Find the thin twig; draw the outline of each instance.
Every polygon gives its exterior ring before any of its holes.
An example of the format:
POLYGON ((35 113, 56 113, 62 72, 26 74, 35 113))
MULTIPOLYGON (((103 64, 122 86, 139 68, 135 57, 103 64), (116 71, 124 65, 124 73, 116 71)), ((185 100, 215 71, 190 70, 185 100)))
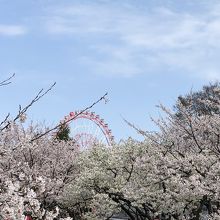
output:
POLYGON ((0 86, 4 86, 9 84, 12 82, 10 81, 15 75, 15 73, 13 73, 10 77, 6 79, 1 82, 0 81, 0 86))
POLYGON ((5 117, 5 119, 0 123, 0 127, 7 121, 10 115, 10 113, 8 113, 5 117))
POLYGON ((17 116, 15 117, 13 121, 15 121, 23 114, 36 102, 44 96, 50 91, 52 90, 52 89, 56 84, 56 82, 54 82, 44 93, 44 89, 41 89, 32 101, 26 106, 22 109, 21 105, 20 107, 19 105, 19 112, 17 116))
POLYGON ((106 95, 107 97, 108 93, 105 93, 104 95, 92 104, 89 106, 85 108, 76 114, 75 115, 75 116, 61 123, 60 123, 54 127, 50 129, 43 133, 36 136, 32 139, 31 140, 30 142, 32 142, 44 136, 53 131, 66 124, 75 119, 80 115, 86 111, 92 108, 101 101, 104 100, 106 100, 106 95))
MULTIPOLYGON (((14 122, 16 121, 25 113, 26 113, 29 108, 36 102, 44 96, 50 91, 52 90, 52 88, 56 85, 56 81, 55 83, 53 83, 45 92, 44 89, 41 89, 38 93, 32 100, 31 102, 24 107, 22 108, 20 104, 19 107, 18 113, 12 120, 7 122, 5 126, 0 129, 0 131, 2 131, 7 128, 8 128, 8 126, 12 123, 10 122, 14 122)), ((5 121, 6 122, 7 118, 5 121)), ((9 118, 9 115, 8 116, 9 118)))

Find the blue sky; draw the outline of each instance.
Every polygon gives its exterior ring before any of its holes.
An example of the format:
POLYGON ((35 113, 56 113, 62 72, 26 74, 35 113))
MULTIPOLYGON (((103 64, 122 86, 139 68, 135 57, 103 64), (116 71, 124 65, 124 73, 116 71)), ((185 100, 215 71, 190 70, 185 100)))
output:
POLYGON ((1 89, 1 98, 2 102, 0 111, 2 119, 7 112, 15 114, 19 104, 24 105, 43 87, 47 89, 55 80, 57 84, 53 91, 35 105, 28 113, 29 118, 39 122, 45 121, 49 125, 54 125, 71 111, 77 110, 87 106, 100 97, 107 91, 109 100, 107 104, 101 103, 92 110, 102 116, 109 125, 117 140, 131 136, 136 137, 136 133, 123 122, 123 117, 144 129, 150 130, 154 129, 150 116, 156 117, 160 114, 155 106, 160 102, 171 107, 179 94, 185 94, 192 89, 197 90, 203 85, 220 78, 220 1, 214 0, 101 0, 58 0, 0 0, 0 78, 3 79, 13 73, 17 73, 12 84, 1 89))

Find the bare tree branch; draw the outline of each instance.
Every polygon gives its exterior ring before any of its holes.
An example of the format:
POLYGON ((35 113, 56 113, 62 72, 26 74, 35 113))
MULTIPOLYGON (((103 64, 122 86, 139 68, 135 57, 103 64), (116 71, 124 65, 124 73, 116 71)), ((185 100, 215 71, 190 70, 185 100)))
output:
POLYGON ((31 142, 32 142, 44 136, 60 127, 66 124, 75 119, 80 115, 86 111, 92 108, 101 101, 104 100, 106 100, 106 95, 107 97, 108 93, 106 93, 96 101, 89 106, 85 108, 79 112, 73 117, 68 120, 64 121, 65 122, 60 123, 54 127, 48 130, 43 133, 36 136, 32 139, 31 138, 31 142))
POLYGON ((14 72, 11 76, 4 80, 0 82, 0 86, 4 86, 9 84, 12 82, 10 81, 15 75, 15 74, 14 72))
POLYGON ((15 121, 23 114, 36 102, 44 96, 50 91, 52 90, 52 89, 56 84, 56 82, 54 82, 45 92, 44 89, 41 89, 31 102, 26 106, 23 109, 20 105, 19 108, 19 112, 17 116, 15 117, 13 121, 15 121))
MULTIPOLYGON (((12 123, 10 122, 14 122, 18 120, 22 115, 26 113, 29 108, 36 102, 44 96, 50 91, 52 90, 52 88, 56 85, 56 81, 55 83, 53 83, 45 92, 44 89, 41 89, 38 93, 31 101, 31 102, 24 107, 22 109, 22 107, 20 104, 19 107, 18 114, 10 121, 7 122, 5 126, 0 129, 0 131, 2 131, 7 128, 8 128, 8 126, 12 123)), ((6 118, 0 125, 4 124, 4 122, 6 122, 9 116, 9 114, 6 118)))
POLYGON ((0 123, 0 127, 7 121, 10 115, 10 113, 8 113, 5 117, 5 119, 0 123))

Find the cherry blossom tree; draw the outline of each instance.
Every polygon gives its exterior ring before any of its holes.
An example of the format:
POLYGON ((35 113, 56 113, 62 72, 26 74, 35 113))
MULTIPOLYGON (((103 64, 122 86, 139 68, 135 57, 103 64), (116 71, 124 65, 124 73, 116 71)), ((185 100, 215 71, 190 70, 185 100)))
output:
POLYGON ((75 145, 71 141, 67 142, 55 140, 52 135, 47 135, 33 142, 30 141, 37 133, 42 132, 42 128, 31 126, 25 129, 23 128, 22 124, 15 123, 11 123, 5 130, 1 132, 0 139, 0 174, 1 180, 0 207, 1 213, 4 217, 8 216, 16 219, 20 218, 15 216, 22 214, 26 207, 32 212, 32 216, 38 219, 54 219, 47 216, 58 216, 59 203, 57 199, 65 186, 74 176, 74 172, 77 172, 78 168, 74 166, 74 161, 77 156, 78 152, 75 148, 75 145))
MULTIPOLYGON (((89 220, 102 219, 110 219, 113 214, 121 211, 125 212, 131 220, 176 219, 180 220, 187 219, 191 220, 208 219, 220 219, 220 186, 219 182, 220 176, 220 117, 218 113, 206 114, 191 114, 188 107, 179 101, 178 106, 182 116, 181 118, 174 112, 161 105, 160 109, 166 113, 165 117, 155 121, 159 128, 159 132, 146 132, 141 130, 130 124, 132 126, 145 137, 144 141, 140 142, 130 139, 107 149, 105 146, 97 146, 87 151, 83 152, 78 158, 78 165, 80 168, 80 174, 74 178, 72 182, 64 191, 62 201, 63 205, 69 207, 73 210, 78 207, 87 207, 81 217, 89 220)), ((219 104, 211 100, 205 104, 219 109, 219 104)))
POLYGON ((220 92, 219 90, 220 86, 220 82, 215 82, 217 83, 210 83, 209 85, 203 86, 202 90, 194 92, 192 91, 188 94, 184 96, 179 96, 177 102, 174 107, 178 116, 181 117, 181 110, 179 110, 183 104, 187 110, 188 109, 189 112, 194 115, 201 115, 214 114, 212 113, 219 114, 219 110, 218 105, 220 101, 220 92))
MULTIPOLYGON (((47 90, 41 89, 36 96, 32 99, 30 103, 23 107, 19 105, 18 113, 13 117, 8 113, 0 124, 0 218, 7 220, 11 219, 18 220, 29 219, 47 220, 58 219, 71 219, 76 213, 70 212, 68 207, 64 207, 60 201, 60 196, 63 192, 64 188, 71 182, 80 171, 75 159, 79 156, 79 151, 75 144, 71 139, 67 140, 60 140, 55 133, 68 122, 60 123, 56 126, 52 128, 45 127, 37 124, 24 125, 27 116, 25 112, 44 96, 54 87, 55 83, 47 90)), ((79 114, 91 108, 96 104, 105 98, 106 94, 98 100, 77 114, 79 114)), ((0 83, 0 86, 10 85, 13 75, 0 83)))

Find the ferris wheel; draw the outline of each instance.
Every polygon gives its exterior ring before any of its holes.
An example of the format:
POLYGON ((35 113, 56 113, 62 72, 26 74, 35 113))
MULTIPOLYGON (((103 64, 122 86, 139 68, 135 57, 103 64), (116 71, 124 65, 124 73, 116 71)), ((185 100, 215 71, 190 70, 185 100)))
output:
POLYGON ((97 144, 103 144, 109 146, 113 145, 114 139, 114 138, 111 131, 108 126, 108 124, 104 122, 104 119, 100 118, 100 116, 96 114, 95 113, 95 112, 86 111, 84 112, 76 111, 74 112, 70 112, 69 115, 65 116, 64 121, 66 121, 68 124, 70 128, 70 134, 73 139, 77 145, 80 149, 87 149, 97 144))

